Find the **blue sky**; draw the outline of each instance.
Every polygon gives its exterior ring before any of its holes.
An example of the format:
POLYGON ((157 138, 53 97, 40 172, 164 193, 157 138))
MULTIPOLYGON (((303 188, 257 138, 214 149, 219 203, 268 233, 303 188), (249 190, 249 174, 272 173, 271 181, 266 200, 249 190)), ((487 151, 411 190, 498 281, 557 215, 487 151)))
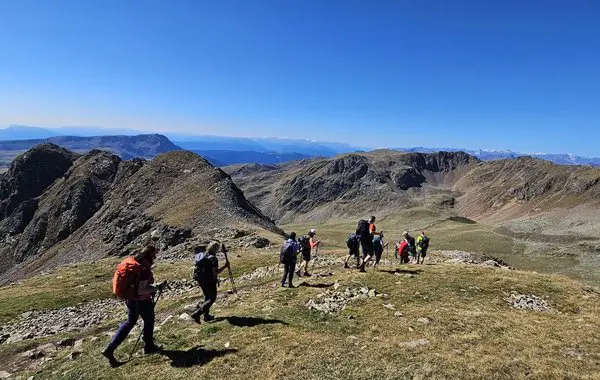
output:
POLYGON ((80 125, 240 136, 282 136, 346 142, 374 147, 423 145, 573 153, 600 157, 600 1, 509 1, 417 0, 411 1, 323 0, 221 1, 147 0, 0 1, 0 125, 21 124, 44 126, 80 125))

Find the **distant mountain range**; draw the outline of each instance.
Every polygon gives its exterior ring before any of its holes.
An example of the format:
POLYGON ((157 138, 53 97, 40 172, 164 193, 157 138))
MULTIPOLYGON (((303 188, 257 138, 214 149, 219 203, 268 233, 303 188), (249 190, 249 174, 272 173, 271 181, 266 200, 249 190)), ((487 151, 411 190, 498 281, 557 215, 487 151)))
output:
MULTIPOLYGON (((251 138, 197 135, 178 133, 166 133, 171 150, 180 149, 190 150, 207 157, 215 166, 222 166, 241 163, 276 164, 294 160, 316 157, 332 157, 343 153, 367 151, 373 150, 342 143, 314 141, 306 139, 278 138, 251 138)), ((74 136, 99 138, 98 136, 118 135, 122 137, 138 135, 145 135, 141 131, 129 129, 113 129, 94 127, 76 127, 44 128, 14 125, 4 129, 0 129, 0 140, 29 140, 56 139, 67 136, 70 141, 74 136)), ((474 150, 445 147, 441 148, 413 147, 409 148, 394 148, 393 150, 409 152, 430 153, 441 151, 447 151, 452 152, 463 151, 473 155, 484 161, 503 159, 511 159, 525 156, 529 156, 550 161, 562 165, 577 165, 600 166, 600 157, 592 158, 568 154, 526 153, 515 152, 508 150, 474 150)), ((146 155, 144 151, 134 150, 131 154, 139 154, 145 157, 152 157, 152 153, 146 155)), ((118 149, 112 151, 119 154, 126 159, 132 157, 123 153, 118 149)), ((89 146, 102 142, 98 140, 90 140, 89 146)), ((63 145, 67 148, 77 150, 80 148, 70 145, 63 145)), ((22 149, 27 149, 32 146, 28 146, 22 149)))
POLYGON ((600 157, 592 158, 579 156, 571 154, 558 154, 536 153, 525 153, 515 152, 508 150, 486 150, 482 149, 478 150, 474 150, 450 148, 437 148, 413 147, 411 148, 394 148, 394 150, 407 152, 424 153, 431 153, 441 151, 457 152, 462 151, 475 156, 482 160, 487 161, 506 159, 512 159, 520 157, 532 157, 549 161, 561 165, 577 165, 600 166, 600 157))
POLYGON ((138 157, 150 159, 159 154, 182 149, 171 142, 167 137, 156 134, 129 136, 96 136, 92 137, 70 136, 60 136, 38 139, 16 140, 8 140, 0 141, 0 169, 7 169, 14 158, 37 145, 44 143, 52 143, 78 153, 84 154, 96 149, 108 151, 117 155, 123 159, 128 160, 138 157))

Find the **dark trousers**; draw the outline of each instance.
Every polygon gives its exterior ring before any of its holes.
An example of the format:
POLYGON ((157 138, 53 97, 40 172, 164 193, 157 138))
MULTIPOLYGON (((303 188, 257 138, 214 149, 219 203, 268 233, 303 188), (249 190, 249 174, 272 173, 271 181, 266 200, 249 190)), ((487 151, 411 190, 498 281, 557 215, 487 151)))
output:
POLYGON ((122 323, 113 337, 111 342, 108 346, 108 350, 114 352, 119 345, 122 344, 130 332, 136 324, 139 317, 141 316, 143 323, 143 340, 146 347, 153 345, 153 333, 155 320, 154 305, 152 299, 139 301, 133 300, 127 300, 126 304, 128 311, 128 320, 122 323))
POLYGON ((363 258, 364 259, 368 256, 372 256, 373 254, 373 245, 372 241, 361 241, 361 245, 363 258))
POLYGON ((198 309, 192 313, 192 317, 196 317, 202 313, 204 317, 208 316, 211 306, 216 302, 217 296, 217 282, 213 283, 199 283, 205 298, 204 297, 204 302, 198 304, 198 309))
POLYGON ((289 286, 292 286, 292 282, 295 269, 296 265, 296 261, 287 262, 283 261, 284 269, 284 273, 281 282, 281 286, 285 285, 286 281, 286 280, 289 276, 289 286))

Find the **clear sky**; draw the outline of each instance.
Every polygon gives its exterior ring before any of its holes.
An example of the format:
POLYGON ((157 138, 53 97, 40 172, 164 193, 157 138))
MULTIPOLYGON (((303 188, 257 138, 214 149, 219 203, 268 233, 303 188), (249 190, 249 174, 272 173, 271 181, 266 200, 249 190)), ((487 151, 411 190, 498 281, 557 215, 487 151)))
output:
POLYGON ((5 0, 0 2, 0 125, 17 124, 44 126, 81 125, 241 136, 282 136, 346 142, 374 147, 422 145, 572 153, 600 157, 600 1, 432 0, 268 0, 209 1, 191 0, 5 0))

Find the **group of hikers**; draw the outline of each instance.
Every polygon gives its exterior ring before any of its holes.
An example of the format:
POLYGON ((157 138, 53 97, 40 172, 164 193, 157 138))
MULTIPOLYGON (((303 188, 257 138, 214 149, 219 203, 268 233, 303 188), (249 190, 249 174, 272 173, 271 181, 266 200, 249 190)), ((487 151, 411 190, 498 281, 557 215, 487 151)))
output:
MULTIPOLYGON (((115 351, 125 340, 141 316, 144 323, 142 332, 138 340, 143 337, 145 355, 160 352, 162 348, 154 343, 153 336, 155 316, 154 308, 163 291, 167 286, 167 281, 155 285, 152 267, 159 251, 155 246, 147 246, 134 256, 125 258, 118 266, 113 278, 113 292, 117 298, 124 300, 128 311, 127 320, 121 324, 102 353, 109 361, 110 367, 118 367, 121 363, 114 356, 115 351)), ((206 246, 198 246, 194 248, 194 265, 193 278, 198 284, 204 295, 204 300, 198 303, 196 310, 191 313, 191 317, 197 323, 214 321, 214 316, 210 315, 210 309, 217 299, 218 275, 228 268, 234 292, 235 288, 225 245, 213 242, 206 246), (217 255, 220 250, 225 255, 225 263, 220 268, 217 255)), ((362 272, 366 271, 366 266, 374 260, 374 266, 379 265, 383 252, 390 242, 384 242, 383 230, 378 232, 375 223, 376 219, 374 215, 368 220, 360 220, 355 231, 347 238, 346 243, 349 251, 343 268, 350 268, 348 263, 351 258, 356 258, 356 267, 362 272), (362 258, 359 252, 362 248, 362 258)), ((310 277, 309 266, 312 250, 317 254, 320 242, 316 237, 316 229, 311 229, 307 234, 298 238, 295 232, 291 232, 280 250, 280 264, 283 264, 283 275, 280 286, 293 288, 293 275, 310 277), (302 262, 298 271, 296 267, 298 254, 301 254, 302 262)), ((396 244, 395 257, 400 259, 402 263, 408 263, 412 260, 418 264, 423 264, 429 244, 429 237, 422 231, 416 240, 407 232, 403 232, 404 239, 396 244)))

